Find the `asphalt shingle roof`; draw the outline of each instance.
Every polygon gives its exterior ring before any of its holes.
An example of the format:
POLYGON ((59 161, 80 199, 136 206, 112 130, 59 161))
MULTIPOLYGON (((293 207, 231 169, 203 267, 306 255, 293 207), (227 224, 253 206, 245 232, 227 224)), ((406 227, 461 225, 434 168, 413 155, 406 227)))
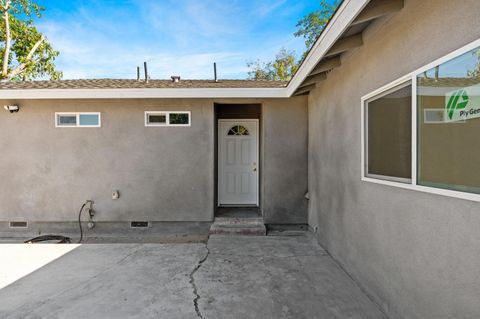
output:
POLYGON ((434 79, 436 78, 428 78, 422 77, 418 82, 420 86, 433 87, 465 87, 469 86, 476 85, 480 82, 480 77, 449 77, 434 79))
POLYGON ((163 88, 249 88, 284 88, 289 83, 282 81, 243 80, 220 80, 216 82, 212 80, 185 80, 181 79, 178 83, 170 80, 156 80, 152 79, 146 84, 144 80, 116 79, 80 79, 78 80, 61 80, 51 81, 47 80, 41 81, 24 81, 0 83, 0 90, 3 89, 131 89, 150 88, 154 89, 163 88))

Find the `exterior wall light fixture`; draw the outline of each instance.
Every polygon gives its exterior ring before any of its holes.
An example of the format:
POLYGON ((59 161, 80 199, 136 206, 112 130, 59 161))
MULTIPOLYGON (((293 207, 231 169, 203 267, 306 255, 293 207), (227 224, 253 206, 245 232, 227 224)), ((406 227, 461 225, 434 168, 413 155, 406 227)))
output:
POLYGON ((18 112, 19 110, 19 106, 17 105, 6 105, 5 104, 4 109, 10 112, 11 113, 18 112))

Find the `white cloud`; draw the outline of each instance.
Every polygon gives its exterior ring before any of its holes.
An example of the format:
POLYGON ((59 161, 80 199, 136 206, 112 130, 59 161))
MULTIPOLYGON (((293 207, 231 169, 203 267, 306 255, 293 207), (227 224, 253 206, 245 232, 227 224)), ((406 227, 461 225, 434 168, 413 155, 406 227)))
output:
POLYGON ((110 10, 101 13, 102 8, 80 8, 57 19, 43 20, 38 25, 39 29, 46 34, 55 49, 61 51, 56 64, 64 73, 64 78, 134 78, 136 74, 136 66, 142 66, 144 60, 149 63, 149 72, 152 78, 168 78, 172 75, 179 75, 183 78, 212 78, 212 63, 217 61, 220 78, 245 78, 247 74, 246 61, 258 59, 264 60, 271 59, 281 46, 298 47, 302 40, 294 38, 291 33, 283 34, 256 26, 258 15, 267 14, 285 5, 286 0, 271 1, 263 6, 255 7, 256 12, 249 12, 251 8, 243 6, 240 0, 228 2, 208 0, 200 1, 181 0, 177 1, 167 0, 160 2, 133 2, 134 8, 110 10))
POLYGON ((216 61, 220 66, 224 66, 221 73, 231 76, 237 74, 239 68, 235 65, 230 65, 229 61, 240 61, 243 56, 240 52, 214 51, 201 53, 179 54, 172 52, 160 52, 153 48, 137 46, 132 47, 116 41, 110 41, 101 36, 87 35, 87 30, 76 29, 72 32, 66 32, 64 25, 52 23, 39 25, 43 32, 49 35, 49 40, 55 48, 61 52, 58 63, 63 69, 65 78, 96 78, 109 77, 132 78, 136 76, 136 66, 141 66, 144 60, 149 63, 149 72, 152 78, 168 78, 172 75, 178 74, 186 78, 207 78, 211 77, 212 62, 216 61))
POLYGON ((278 1, 268 2, 265 3, 265 2, 258 6, 257 11, 258 9, 257 14, 260 16, 265 16, 270 14, 282 6, 288 1, 286 0, 276 0, 278 1))

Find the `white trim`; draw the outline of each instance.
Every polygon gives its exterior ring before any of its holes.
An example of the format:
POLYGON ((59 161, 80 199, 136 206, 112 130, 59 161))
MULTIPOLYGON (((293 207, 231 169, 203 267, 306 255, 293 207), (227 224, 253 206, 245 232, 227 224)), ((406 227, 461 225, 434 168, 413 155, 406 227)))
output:
POLYGON ((361 181, 396 187, 410 190, 439 195, 450 197, 469 200, 477 202, 480 202, 480 194, 471 193, 451 190, 446 190, 448 189, 430 187, 426 186, 403 183, 378 179, 371 178, 367 177, 363 177, 361 181))
POLYGON ((435 67, 436 66, 449 61, 459 56, 480 46, 480 38, 474 41, 416 70, 398 79, 393 81, 378 89, 366 95, 361 98, 361 166, 361 180, 367 182, 391 186, 416 191, 451 197, 480 202, 480 194, 451 190, 429 186, 418 185, 417 174, 417 92, 417 76, 422 73, 435 67), (364 107, 367 100, 380 94, 385 91, 401 84, 401 82, 411 81, 412 93, 412 171, 412 179, 410 183, 403 183, 389 180, 373 178, 366 176, 365 163, 365 116, 364 107))
POLYGON ((54 121, 56 129, 57 128, 97 128, 101 127, 101 113, 99 112, 55 112, 55 116, 54 121), (98 125, 80 125, 80 115, 98 115, 98 125), (63 115, 68 116, 75 115, 76 117, 76 124, 74 125, 59 125, 58 120, 58 116, 62 116, 63 115))
POLYGON ((411 182, 412 185, 417 185, 417 90, 416 92, 417 84, 417 80, 416 76, 412 75, 411 74, 412 96, 411 105, 412 109, 411 113, 412 117, 411 128, 411 172, 412 170, 411 177, 412 181, 411 182))
POLYGON ((318 63, 354 20, 357 16, 370 1, 371 0, 344 0, 325 28, 294 76, 287 86, 287 95, 291 96, 297 89, 318 63))
POLYGON ((144 114, 145 126, 148 127, 187 127, 191 126, 192 119, 191 116, 191 111, 145 111, 144 114), (170 114, 187 114, 188 116, 188 124, 170 124, 170 114), (157 123, 149 123, 148 120, 148 116, 151 115, 165 115, 166 119, 166 120, 165 124, 157 123))
MULTIPOLYGON (((225 207, 231 206, 229 207, 259 207, 259 202, 260 182, 259 184, 260 169, 261 169, 259 161, 260 143, 260 133, 259 131, 260 127, 258 119, 218 119, 217 124, 217 128, 219 127, 221 122, 229 122, 233 123, 240 122, 256 122, 256 150, 257 148, 256 155, 256 170, 257 168, 256 181, 257 188, 256 195, 256 200, 255 198, 256 203, 252 204, 230 204, 226 205, 224 204, 220 204, 220 179, 221 177, 220 166, 221 165, 217 164, 217 206, 220 207, 226 206, 225 207)), ((221 151, 217 150, 217 163, 220 156, 220 152, 221 151)), ((219 130, 217 130, 217 142, 219 142, 219 130)))
MULTIPOLYGON (((362 97, 362 101, 365 101, 374 97, 380 96, 386 91, 390 89, 392 89, 405 83, 411 80, 411 73, 409 74, 401 77, 383 86, 378 89, 367 94, 362 97)), ((413 95, 413 90, 412 93, 413 95)))
POLYGON ((146 128, 147 126, 158 127, 167 126, 168 116, 167 112, 157 111, 145 111, 144 114, 144 119, 146 128), (149 119, 148 121, 149 115, 165 115, 165 124, 157 123, 149 123, 149 119))
MULTIPOLYGON (((373 178, 378 178, 384 180, 396 181, 402 183, 411 183, 410 179, 388 176, 373 174, 369 174, 367 169, 368 161, 368 116, 367 103, 373 100, 380 98, 389 94, 396 90, 404 88, 409 86, 409 83, 411 86, 411 79, 408 77, 403 77, 396 80, 366 95, 361 98, 361 140, 362 154, 361 162, 362 168, 361 175, 366 177, 373 178)), ((412 89, 412 96, 415 95, 412 89)))
POLYGON ((163 89, 0 89, 0 99, 106 99, 119 98, 117 99, 143 98, 147 99, 154 98, 285 98, 289 97, 285 88, 178 88, 168 89, 163 89))
POLYGON ((361 132, 360 136, 361 142, 361 177, 362 181, 363 179, 366 175, 366 171, 365 167, 366 163, 365 153, 365 139, 366 141, 365 134, 366 130, 365 125, 365 119, 366 121, 365 112, 365 101, 367 100, 366 96, 361 98, 360 108, 361 118, 360 116, 361 132))
POLYGON ((409 178, 396 177, 392 176, 376 174, 366 174, 365 177, 368 178, 383 180, 388 181, 401 183, 406 184, 411 184, 411 179, 409 178))

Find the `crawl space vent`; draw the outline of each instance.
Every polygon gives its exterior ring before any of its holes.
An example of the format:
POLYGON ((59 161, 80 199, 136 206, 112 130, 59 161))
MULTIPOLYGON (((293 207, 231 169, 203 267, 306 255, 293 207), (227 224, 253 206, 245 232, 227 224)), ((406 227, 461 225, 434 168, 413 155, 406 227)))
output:
POLYGON ((9 223, 9 227, 12 228, 26 228, 28 227, 28 223, 23 221, 12 221, 9 223))
POLYGON ((130 222, 130 227, 133 228, 148 228, 149 226, 149 222, 145 221, 134 221, 130 222))

